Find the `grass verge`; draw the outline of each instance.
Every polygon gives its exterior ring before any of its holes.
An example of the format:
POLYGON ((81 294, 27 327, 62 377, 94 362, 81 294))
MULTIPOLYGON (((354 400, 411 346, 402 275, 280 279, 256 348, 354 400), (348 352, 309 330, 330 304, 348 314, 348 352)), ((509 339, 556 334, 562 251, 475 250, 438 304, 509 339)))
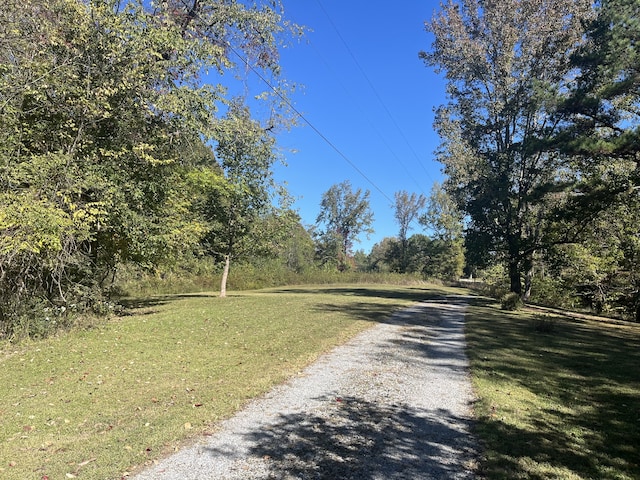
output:
POLYGON ((477 431, 485 447, 484 473, 488 479, 640 479, 640 325, 579 319, 558 315, 551 319, 531 311, 505 312, 494 304, 478 302, 469 308, 467 318, 467 336, 474 386, 479 399, 476 405, 477 431))
POLYGON ((230 415, 251 399, 298 372, 323 352, 376 322, 384 321, 394 310, 444 291, 415 287, 358 286, 345 286, 285 288, 235 294, 223 300, 211 295, 193 295, 158 297, 131 303, 131 315, 120 317, 100 326, 20 345, 0 344, 0 477, 6 480, 83 478, 92 479, 113 479, 125 477, 136 466, 147 464, 179 447, 189 438, 213 431, 215 422, 230 415))

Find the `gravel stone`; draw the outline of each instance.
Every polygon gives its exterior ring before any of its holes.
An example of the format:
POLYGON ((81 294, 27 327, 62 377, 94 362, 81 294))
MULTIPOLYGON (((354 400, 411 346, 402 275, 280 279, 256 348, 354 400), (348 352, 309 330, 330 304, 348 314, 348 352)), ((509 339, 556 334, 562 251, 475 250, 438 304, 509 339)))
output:
POLYGON ((267 480, 365 479, 369 480, 410 479, 473 479, 477 445, 470 432, 473 395, 469 380, 464 335, 465 297, 451 296, 440 300, 420 303, 396 313, 385 323, 379 324, 325 355, 298 376, 251 403, 235 416, 221 423, 217 432, 196 444, 169 457, 133 478, 137 480, 267 480))

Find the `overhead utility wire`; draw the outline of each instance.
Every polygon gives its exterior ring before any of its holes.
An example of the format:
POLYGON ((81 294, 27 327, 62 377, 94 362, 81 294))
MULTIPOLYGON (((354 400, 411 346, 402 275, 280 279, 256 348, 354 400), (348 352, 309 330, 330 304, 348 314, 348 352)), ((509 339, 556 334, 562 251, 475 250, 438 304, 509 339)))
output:
POLYGON ((242 55, 229 43, 227 43, 227 47, 255 74, 283 101, 284 101, 291 110, 297 115, 326 143, 366 180, 369 183, 384 197, 391 203, 394 203, 389 196, 368 177, 335 145, 309 120, 280 92, 256 69, 252 66, 246 58, 242 55))
POLYGON ((356 65, 368 83, 378 100, 385 110, 387 114, 399 132, 421 167, 429 179, 434 183, 434 180, 424 166, 402 130, 374 86, 364 70, 357 60, 347 43, 342 36, 320 0, 315 0, 318 4, 327 18, 356 65))
POLYGON ((367 119, 369 126, 386 147, 392 155, 404 169, 408 177, 412 179, 421 192, 426 195, 425 191, 396 153, 391 147, 379 130, 376 127, 371 120, 370 116, 366 115, 361 106, 353 100, 354 96, 350 94, 350 93, 344 84, 332 69, 330 64, 310 40, 308 42, 314 49, 319 58, 321 59, 329 71, 334 75, 336 80, 347 94, 354 104, 360 111, 363 117, 367 119))
POLYGON ((389 196, 368 177, 336 146, 313 124, 279 91, 255 68, 251 65, 249 61, 233 47, 230 42, 226 42, 226 46, 261 80, 300 118, 326 143, 369 183, 385 198, 391 203, 394 203, 389 196))

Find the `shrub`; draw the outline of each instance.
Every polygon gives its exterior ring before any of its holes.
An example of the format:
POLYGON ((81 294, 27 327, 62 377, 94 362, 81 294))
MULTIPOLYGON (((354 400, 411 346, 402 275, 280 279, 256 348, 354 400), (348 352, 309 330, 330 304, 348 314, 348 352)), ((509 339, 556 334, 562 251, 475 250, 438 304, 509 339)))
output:
POLYGON ((578 299, 573 289, 568 287, 566 283, 559 279, 548 276, 537 276, 533 278, 532 292, 530 302, 548 306, 569 309, 576 309, 579 305, 578 299))
POLYGON ((17 341, 27 338, 44 338, 54 333, 59 329, 69 327, 74 323, 77 313, 74 308, 68 308, 64 306, 56 306, 43 299, 33 298, 13 305, 13 310, 8 314, 3 314, 0 323, 0 339, 5 339, 13 341, 17 341))
POLYGON ((501 298, 501 308, 504 310, 515 311, 522 307, 523 302, 519 294, 512 292, 508 292, 510 293, 504 294, 501 298))

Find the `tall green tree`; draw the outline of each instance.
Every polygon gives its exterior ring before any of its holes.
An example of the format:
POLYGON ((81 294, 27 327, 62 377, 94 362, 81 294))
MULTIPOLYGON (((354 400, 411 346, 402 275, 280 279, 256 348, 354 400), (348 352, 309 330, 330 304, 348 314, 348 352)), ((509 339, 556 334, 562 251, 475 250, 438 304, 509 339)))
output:
POLYGON ((640 149, 640 114, 638 107, 640 92, 640 54, 637 47, 637 42, 640 35, 640 3, 635 0, 601 0, 597 6, 597 14, 587 25, 587 41, 573 56, 573 65, 580 70, 569 96, 558 108, 559 118, 569 119, 567 127, 553 142, 561 141, 562 146, 571 154, 583 157, 585 161, 606 160, 612 158, 629 160, 637 166, 640 161, 637 154, 640 149))
POLYGON ((213 136, 219 110, 229 103, 223 84, 203 84, 201 74, 208 69, 222 81, 224 72, 242 73, 247 65, 272 72, 277 82, 279 41, 288 35, 278 2, 260 2, 250 5, 234 1, 197 0, 156 2, 105 0, 52 0, 48 2, 7 0, 0 5, 0 220, 0 320, 13 316, 16 303, 37 299, 64 305, 90 301, 93 291, 98 293, 119 262, 130 261, 149 266, 171 258, 198 242, 204 230, 203 221, 193 214, 188 171, 213 157, 199 154, 213 136))
POLYGON ((563 218, 585 217, 594 219, 617 203, 628 202, 630 194, 640 195, 640 111, 638 107, 640 100, 640 58, 637 47, 637 40, 640 36, 640 3, 634 0, 604 0, 597 3, 596 16, 587 24, 586 43, 572 56, 572 63, 579 73, 571 86, 570 94, 556 109, 555 121, 561 124, 562 128, 549 144, 548 149, 560 149, 572 157, 575 168, 581 173, 575 180, 574 193, 565 206, 563 218))
POLYGON ((446 281, 455 281, 459 279, 462 273, 464 262, 464 258, 461 241, 452 243, 440 238, 431 238, 423 234, 413 234, 408 241, 409 265, 409 272, 421 274, 425 279, 434 278, 446 281))
MULTIPOLYGON (((551 300, 563 307, 586 307, 599 314, 604 313, 623 317, 630 320, 640 321, 640 236, 637 231, 640 220, 640 200, 637 196, 625 195, 625 201, 611 205, 585 226, 581 242, 577 243, 557 245, 544 252, 543 258, 545 269, 535 280, 552 288, 551 300)), ((550 299, 539 298, 541 302, 550 299)))
POLYGON ((225 118, 216 123, 214 136, 216 141, 215 151, 223 173, 223 177, 214 177, 204 210, 211 226, 206 236, 207 249, 221 258, 224 264, 221 283, 220 296, 225 298, 231 260, 263 254, 275 253, 274 246, 286 236, 288 209, 279 209, 274 205, 273 198, 276 186, 272 174, 272 165, 277 159, 274 136, 256 120, 252 119, 249 108, 237 99, 230 106, 225 118))
POLYGON ((400 252, 400 247, 398 239, 394 237, 385 237, 379 242, 374 244, 368 256, 368 268, 370 271, 386 273, 389 272, 397 272, 399 268, 400 252))
POLYGON ((460 240, 463 236, 463 214, 458 208, 453 198, 447 192, 440 183, 434 182, 430 195, 427 201, 427 209, 425 213, 418 218, 420 224, 433 231, 435 237, 451 242, 455 240, 460 240))
POLYGON ((287 237, 278 252, 278 256, 286 268, 296 273, 302 273, 313 269, 315 265, 314 261, 315 257, 315 248, 313 239, 308 231, 304 228, 298 215, 294 213, 293 218, 293 224, 287 237))
POLYGON ((314 241, 315 259, 316 263, 321 267, 325 269, 332 270, 338 269, 343 270, 348 269, 350 265, 348 259, 343 251, 342 244, 342 239, 336 232, 320 230, 314 226, 311 230, 311 234, 314 241))
POLYGON ((427 210, 419 219, 420 224, 433 232, 433 239, 427 250, 430 261, 427 266, 426 276, 431 276, 447 280, 456 280, 461 277, 465 263, 464 246, 465 238, 463 234, 463 215, 451 196, 438 182, 434 182, 427 204, 427 210), (436 262, 440 265, 435 266, 436 262))
POLYGON ((353 191, 351 184, 348 180, 333 186, 323 194, 320 206, 321 210, 316 219, 316 225, 325 227, 320 234, 323 239, 331 239, 331 243, 339 242, 339 256, 338 269, 347 269, 347 260, 352 253, 353 244, 357 241, 360 234, 364 233, 368 235, 374 231, 371 226, 374 218, 369 203, 370 192, 359 189, 353 191))
POLYGON ((571 159, 570 166, 564 173, 567 195, 557 196, 553 208, 555 221, 547 230, 549 248, 540 255, 544 268, 535 279, 550 299, 564 306, 572 306, 577 298, 583 299, 583 304, 597 312, 622 313, 630 317, 637 316, 638 295, 637 280, 630 272, 637 271, 635 241, 640 231, 635 215, 640 197, 639 115, 637 107, 640 81, 636 43, 640 35, 640 2, 626 0, 605 0, 595 3, 595 14, 586 24, 585 42, 572 55, 571 62, 576 74, 563 99, 556 106, 552 119, 560 128, 544 143, 548 151, 560 151, 571 159))
POLYGON ((394 217, 399 227, 399 232, 398 236, 401 250, 400 255, 400 273, 404 273, 407 268, 407 237, 408 231, 412 228, 411 224, 419 218, 421 211, 425 206, 426 202, 426 197, 421 194, 409 193, 405 191, 400 191, 395 193, 394 200, 394 217))
POLYGON ((420 54, 426 63, 446 75, 449 103, 438 108, 436 126, 442 142, 438 157, 448 178, 445 187, 468 218, 468 229, 480 242, 475 246, 489 252, 496 252, 507 267, 512 291, 526 297, 530 292, 534 254, 541 246, 554 198, 554 190, 561 189, 567 165, 566 158, 559 152, 546 150, 542 144, 556 133, 558 125, 552 121, 552 113, 573 79, 570 55, 579 47, 584 36, 583 24, 592 14, 591 2, 584 0, 515 0, 501 1, 463 0, 459 2, 448 1, 426 27, 435 37, 431 50, 420 54))

